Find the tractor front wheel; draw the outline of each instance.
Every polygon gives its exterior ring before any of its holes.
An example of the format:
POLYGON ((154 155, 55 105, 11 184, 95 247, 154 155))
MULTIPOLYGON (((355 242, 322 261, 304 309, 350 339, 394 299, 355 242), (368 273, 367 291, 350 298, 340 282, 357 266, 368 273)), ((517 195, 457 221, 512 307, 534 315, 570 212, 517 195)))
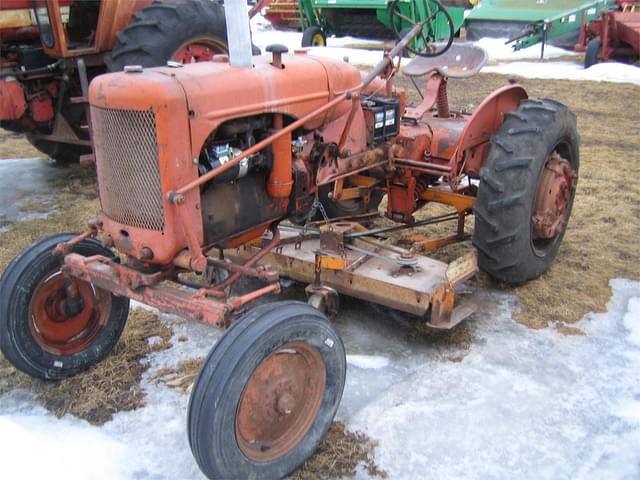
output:
POLYGON ((341 340, 324 315, 305 303, 288 301, 266 304, 253 309, 231 327, 210 352, 195 383, 190 400, 188 414, 188 431, 191 450, 202 471, 210 478, 282 478, 293 471, 312 455, 333 421, 343 392, 346 369, 345 351, 341 340))
POLYGON ((509 284, 519 284, 537 277, 549 268, 559 249, 570 216, 577 183, 579 164, 579 139, 576 128, 576 116, 564 105, 549 99, 523 100, 516 111, 505 114, 504 124, 491 141, 491 146, 480 175, 480 184, 475 209, 475 227, 472 241, 478 250, 479 267, 496 280, 509 284))
MULTIPOLYGON (((26 248, 11 261, 0 279, 0 345, 3 355, 18 369, 34 377, 57 380, 71 376, 98 362, 112 350, 120 337, 128 316, 129 298, 118 297, 87 282, 65 276, 61 270, 61 258, 53 254, 54 248, 60 243, 73 239, 74 234, 60 234, 45 238, 26 248), (68 292, 73 292, 75 298, 69 297, 68 292)), ((112 257, 112 253, 93 238, 79 243, 73 248, 73 252, 86 256, 100 255, 112 257)))

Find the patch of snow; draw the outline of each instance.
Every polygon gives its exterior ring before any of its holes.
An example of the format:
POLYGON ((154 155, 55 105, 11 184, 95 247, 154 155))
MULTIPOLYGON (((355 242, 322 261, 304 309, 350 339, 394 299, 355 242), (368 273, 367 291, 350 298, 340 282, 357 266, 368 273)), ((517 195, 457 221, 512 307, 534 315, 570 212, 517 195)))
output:
POLYGON ((385 357, 381 356, 363 355, 346 355, 347 363, 361 369, 381 369, 387 367, 389 364, 389 359, 385 357))
MULTIPOLYGON (((538 78, 604 81, 640 84, 640 68, 625 64, 610 62, 599 64, 585 70, 582 63, 577 63, 581 54, 549 45, 545 46, 545 61, 525 61, 539 59, 541 46, 537 45, 515 52, 510 45, 505 44, 506 39, 484 38, 472 43, 485 49, 489 55, 489 65, 485 66, 482 71, 491 73, 512 74, 527 78, 538 78), (562 56, 576 56, 576 62, 551 60, 562 56)), ((326 47, 309 48, 309 54, 341 60, 346 57, 353 65, 373 66, 383 58, 381 49, 360 48, 347 48, 360 43, 365 48, 373 44, 380 48, 386 42, 350 37, 328 37, 326 47)), ((252 40, 263 52, 268 44, 279 43, 286 45, 291 53, 301 47, 302 32, 277 30, 265 19, 260 14, 251 20, 252 40)), ((405 65, 411 60, 404 58, 401 63, 405 65)))
POLYGON ((630 332, 629 337, 630 341, 640 346, 640 298, 633 298, 629 300, 628 310, 623 319, 625 328, 630 332))
MULTIPOLYGON (((606 314, 589 314, 578 324, 586 336, 563 336, 554 329, 530 330, 512 320, 512 313, 517 306, 514 296, 497 292, 475 291, 473 295, 483 311, 464 326, 473 339, 470 351, 449 344, 445 339, 413 335, 406 315, 345 297, 340 315, 334 323, 344 341, 348 354, 347 385, 338 415, 352 429, 364 431, 379 442, 374 460, 395 479, 432 478, 552 479, 561 478, 621 480, 640 476, 640 346, 636 341, 640 308, 640 282, 613 280, 613 295, 606 314)), ((222 332, 198 323, 185 322, 173 316, 162 315, 160 320, 171 323, 174 330, 173 348, 149 355, 150 369, 142 376, 147 406, 135 411, 117 413, 112 421, 99 428, 68 415, 58 420, 32 400, 28 392, 14 391, 0 397, 0 478, 175 479, 203 479, 190 452, 186 432, 187 395, 153 378, 159 369, 192 358, 205 357, 222 332), (41 452, 37 463, 33 461, 33 451, 41 452), (72 463, 65 451, 74 453, 72 463)), ((291 295, 304 298, 302 289, 290 289, 291 295)), ((358 478, 367 478, 366 471, 359 471, 358 478)))
MULTIPOLYGON (((510 61, 528 59, 539 59, 541 50, 541 45, 535 45, 518 51, 514 51, 511 44, 506 44, 507 38, 490 38, 486 37, 472 43, 482 48, 488 53, 490 61, 510 61)), ((578 56, 579 54, 571 50, 567 50, 549 45, 545 45, 544 56, 545 60, 562 56, 578 56)))
POLYGON ((150 346, 161 344, 163 341, 162 337, 158 336, 154 336, 147 338, 147 344, 150 346))
POLYGON ((101 430, 90 426, 87 422, 68 416, 58 419, 39 406, 34 406, 28 393, 17 391, 4 395, 2 413, 0 417, 0 477, 8 479, 88 480, 109 480, 122 478, 119 466, 129 447, 101 430))
POLYGON ((613 62, 609 62, 597 64, 585 70, 582 64, 562 61, 556 62, 515 62, 484 66, 482 72, 506 74, 512 74, 528 78, 555 79, 602 81, 621 83, 629 83, 640 85, 640 68, 631 65, 613 62))
MULTIPOLYGON (((66 174, 65 169, 57 167, 51 160, 31 159, 10 159, 0 161, 0 218, 4 221, 27 220, 48 217, 54 210, 54 195, 50 183, 63 179, 66 174), (37 207, 34 212, 33 207, 37 207)), ((5 226, 2 231, 7 231, 11 227, 5 226)))
MULTIPOLYGON (((512 308, 505 300, 505 295, 486 294, 497 306, 491 315, 478 316, 469 323, 475 337, 472 349, 462 362, 421 361, 416 355, 405 367, 400 380, 371 396, 358 411, 352 412, 346 420, 350 428, 363 430, 379 441, 375 462, 389 472, 391 478, 406 479, 414 478, 625 479, 640 478, 640 348, 633 340, 640 302, 640 283, 615 279, 611 283, 613 294, 606 314, 589 314, 577 325, 586 332, 586 336, 562 336, 552 329, 533 331, 510 320, 512 308), (632 332, 626 325, 633 321, 632 332)), ((361 378, 363 386, 379 383, 383 375, 361 378)))

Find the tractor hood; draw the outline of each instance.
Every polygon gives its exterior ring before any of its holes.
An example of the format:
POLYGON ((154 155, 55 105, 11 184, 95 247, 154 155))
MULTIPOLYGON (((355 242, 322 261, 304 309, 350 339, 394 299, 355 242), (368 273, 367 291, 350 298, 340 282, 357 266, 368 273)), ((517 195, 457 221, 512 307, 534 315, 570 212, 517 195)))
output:
MULTIPOLYGON (((137 73, 114 73, 98 77, 92 82, 90 90, 90 102, 93 107, 145 110, 161 104, 175 101, 180 97, 186 99, 186 107, 176 109, 176 114, 188 110, 193 155, 198 154, 203 143, 213 130, 224 121, 268 112, 281 113, 292 118, 299 118, 322 106, 346 90, 356 88, 361 80, 360 72, 349 64, 331 59, 314 57, 303 53, 282 56, 282 68, 273 66, 270 55, 253 57, 254 68, 248 69, 232 67, 228 63, 214 61, 175 67, 162 67, 145 69, 137 73)), ((307 129, 317 128, 346 113, 351 105, 351 101, 345 99, 344 103, 308 122, 307 129)))

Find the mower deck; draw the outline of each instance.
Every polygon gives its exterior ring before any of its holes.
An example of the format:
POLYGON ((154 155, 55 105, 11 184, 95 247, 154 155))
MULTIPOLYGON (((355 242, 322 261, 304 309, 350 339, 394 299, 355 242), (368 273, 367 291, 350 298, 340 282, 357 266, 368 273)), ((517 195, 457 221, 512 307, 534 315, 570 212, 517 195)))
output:
MULTIPOLYGON (((280 226, 281 245, 263 258, 261 264, 268 264, 283 277, 309 284, 307 291, 308 295, 328 290, 392 308, 422 317, 426 316, 433 302, 437 302, 437 308, 433 308, 427 322, 429 326, 442 329, 452 328, 474 312, 475 308, 468 304, 455 305, 455 287, 476 273, 477 267, 475 251, 449 264, 362 236, 335 242, 335 237, 342 237, 348 231, 339 229, 352 224, 337 222, 327 224, 317 233, 305 233, 294 227, 280 226)), ((240 263, 254 256, 261 245, 247 244, 239 248, 225 251, 225 256, 233 262, 240 263)))

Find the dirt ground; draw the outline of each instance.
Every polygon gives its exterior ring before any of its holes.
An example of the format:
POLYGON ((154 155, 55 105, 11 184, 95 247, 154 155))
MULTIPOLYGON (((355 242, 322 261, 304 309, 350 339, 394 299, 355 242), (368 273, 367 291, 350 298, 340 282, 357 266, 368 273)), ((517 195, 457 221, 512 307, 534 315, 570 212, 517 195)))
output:
MULTIPOLYGON (((622 84, 553 80, 524 80, 523 84, 532 97, 550 97, 566 103, 578 115, 578 128, 582 139, 580 177, 572 217, 558 257, 548 273, 536 280, 514 289, 522 307, 515 319, 533 328, 543 328, 551 324, 565 334, 581 333, 569 325, 590 311, 602 311, 610 297, 609 280, 618 276, 640 281, 640 249, 638 221, 640 217, 640 187, 635 180, 640 173, 640 138, 637 134, 637 126, 640 122, 640 87, 622 84)), ((144 403, 144 394, 137 389, 144 368, 138 360, 151 351, 146 340, 152 336, 161 336, 162 342, 156 348, 164 348, 172 334, 152 315, 136 313, 131 318, 122 341, 106 361, 77 378, 54 384, 33 380, 17 372, 0 355, 0 394, 14 388, 28 388, 49 409, 58 414, 69 412, 98 424, 106 422, 114 412, 138 407, 144 403), (116 371, 124 379, 119 383, 103 381, 116 371)), ((91 167, 76 165, 65 167, 66 179, 51 183, 51 190, 57 192, 53 211, 46 219, 38 218, 18 222, 0 221, 0 272, 14 255, 33 241, 47 234, 84 229, 87 220, 99 216, 99 203, 95 186, 95 175, 91 167)), ((494 89, 507 83, 507 76, 482 73, 470 80, 450 81, 450 100, 453 107, 469 110, 494 89)), ((43 157, 22 138, 0 130, 0 159, 30 157, 43 157)), ((351 443, 347 443, 344 450, 366 463, 369 450, 355 452, 353 445, 364 440, 338 426, 333 426, 342 438, 357 438, 351 443)), ((452 259, 470 248, 470 241, 443 249, 437 256, 445 260, 452 259)), ((479 287, 502 288, 483 274, 471 283, 479 287)), ((303 478, 318 478, 315 473, 327 477, 323 466, 311 468, 303 478)), ((417 219, 436 214, 438 209, 424 209, 417 215, 417 219)), ((351 473, 348 466, 338 474, 347 476, 351 473)), ((408 82, 400 76, 399 83, 409 88, 408 82)), ((472 232, 473 219, 467 224, 467 232, 472 232)))

